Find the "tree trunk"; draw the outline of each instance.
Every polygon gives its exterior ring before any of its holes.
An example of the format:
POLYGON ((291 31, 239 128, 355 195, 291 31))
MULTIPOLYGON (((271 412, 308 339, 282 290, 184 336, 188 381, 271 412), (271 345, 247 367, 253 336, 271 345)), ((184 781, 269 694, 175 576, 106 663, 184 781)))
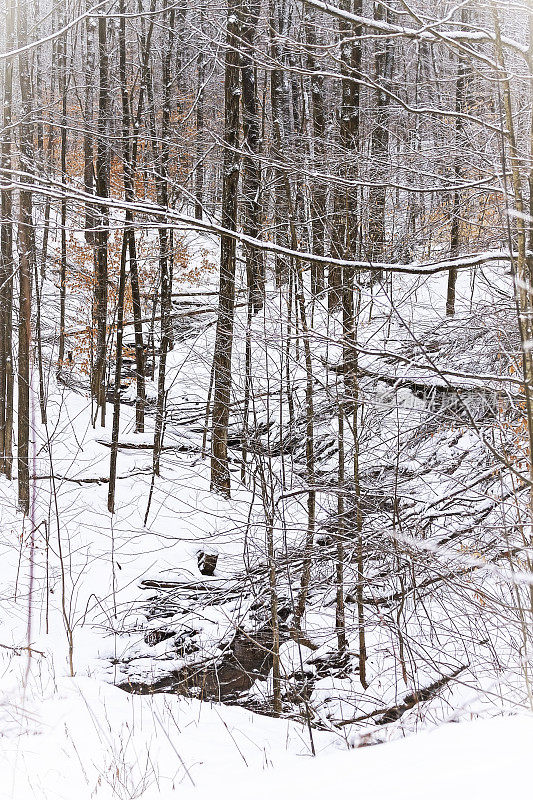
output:
MULTIPOLYGON (((465 155, 457 150, 459 143, 464 143, 464 120, 460 115, 466 107, 467 83, 467 61, 465 55, 459 50, 458 61, 458 70, 457 74, 455 108, 457 115, 454 121, 455 134, 454 141, 455 152, 454 157, 454 178, 456 184, 460 182, 462 177, 461 161, 465 155)), ((459 256, 460 236, 461 194, 458 188, 454 188, 451 214, 450 253, 451 257, 459 256)), ((448 275, 446 310, 446 316, 453 316, 455 311, 457 268, 450 268, 448 275)), ((463 8, 461 14, 461 22, 466 23, 468 18, 466 9, 463 8)))
MULTIPOLYGON (((153 467, 155 476, 160 474, 160 455, 162 447, 166 395, 165 388, 167 354, 172 345, 171 312, 172 270, 171 240, 168 227, 159 227, 159 239, 161 287, 161 339, 155 426, 153 467)), ((175 8, 171 8, 168 17, 168 36, 167 45, 163 60, 163 109, 160 156, 159 160, 158 201, 163 208, 168 209, 169 203, 168 178, 170 126, 171 112, 171 64, 175 33, 174 28, 175 8)))
MULTIPOLYGON (((95 174, 93 158, 93 136, 91 130, 93 123, 94 79, 96 67, 95 44, 95 19, 89 16, 86 20, 86 59, 85 82, 85 127, 83 139, 84 159, 84 189, 87 194, 93 194, 95 183, 95 174)), ((86 201, 85 208, 85 239, 88 244, 95 245, 95 232, 96 218, 94 206, 86 201)), ((91 5, 91 0, 86 0, 87 11, 91 5)))
MULTIPOLYGON (((359 77, 361 70, 361 26, 342 21, 340 25, 342 74, 346 76, 342 82, 342 101, 339 138, 346 158, 343 176, 346 188, 336 196, 336 244, 339 257, 354 261, 357 253, 357 231, 355 226, 357 209, 356 187, 351 185, 356 176, 356 166, 355 159, 359 145, 360 85, 349 79, 359 77)), ((365 668, 366 656, 362 595, 363 569, 363 538, 361 504, 359 480, 359 439, 358 426, 359 404, 357 355, 357 331, 360 291, 355 289, 353 268, 345 267, 330 271, 330 308, 336 308, 342 302, 343 346, 343 370, 345 395, 353 410, 352 422, 354 445, 353 473, 354 491, 354 507, 353 516, 357 537, 357 556, 358 568, 357 599, 359 623, 359 672, 362 685, 366 686, 365 668)), ((356 0, 352 8, 351 0, 345 0, 345 9, 361 16, 362 10, 361 0, 356 0)))
MULTIPOLYGON (((307 68, 311 74, 312 128, 313 163, 315 164, 315 171, 325 170, 325 134, 326 120, 324 98, 324 79, 318 72, 318 67, 315 56, 317 44, 315 16, 307 9, 305 19, 305 30, 307 49, 307 68)), ((325 256, 325 241, 327 206, 327 192, 326 185, 318 177, 312 187, 311 211, 312 251, 317 256, 325 256)), ((325 287, 324 272, 324 265, 315 263, 311 267, 311 288, 314 295, 323 291, 325 287)))
MULTIPOLYGON (((383 185, 370 187, 369 195, 368 248, 366 255, 371 263, 384 261, 386 231, 385 226, 386 196, 385 177, 387 173, 384 164, 388 162, 389 134, 387 115, 387 110, 389 103, 389 95, 379 88, 374 93, 376 106, 374 127, 372 133, 371 148, 375 166, 372 173, 372 181, 383 185)), ((376 43, 377 50, 375 57, 376 83, 387 88, 391 85, 393 69, 393 53, 392 42, 388 39, 384 40, 378 39, 376 43)), ((387 20, 387 12, 381 2, 376 2, 375 16, 377 20, 387 20)), ((377 274, 373 272, 373 279, 376 280, 377 274)))
MULTIPOLYGON (((214 379, 211 458, 211 489, 225 496, 230 497, 230 476, 228 458, 228 429, 231 386, 231 371, 235 294, 236 241, 228 235, 221 235, 219 293, 219 303, 214 358, 214 379)), ((238 17, 240 6, 237 0, 229 0, 228 7, 225 70, 225 102, 223 179, 222 202, 222 226, 230 230, 236 230, 237 220, 237 191, 239 179, 239 97, 240 93, 239 74, 239 55, 240 21, 238 17)))
MULTIPOLYGON (((29 450, 30 428, 30 353, 31 331, 31 285, 32 267, 35 258, 33 229, 32 192, 22 186, 19 197, 19 225, 18 230, 19 272, 18 381, 18 444, 17 451, 18 473, 18 501, 21 511, 27 516, 30 506, 29 450)), ((20 170, 27 175, 31 174, 33 169, 33 152, 31 115, 32 109, 30 73, 27 51, 19 54, 19 74, 23 121, 20 126, 20 170)), ((23 48, 28 42, 27 25, 27 7, 18 4, 18 45, 23 48)), ((29 177, 24 176, 20 179, 22 184, 29 183, 29 177)))
MULTIPOLYGON (((130 239, 134 234, 131 210, 127 209, 125 213, 125 220, 120 263, 119 286, 117 305, 116 361, 115 368, 115 379, 113 395, 113 418, 110 463, 110 474, 108 494, 108 510, 114 514, 118 446, 120 423, 120 395, 122 371, 124 307, 124 303, 126 279, 126 263, 130 239)), ((132 202, 134 194, 133 179, 131 170, 130 123, 130 101, 127 85, 126 62, 125 10, 125 0, 119 0, 119 29, 118 33, 119 51, 119 73, 122 107, 122 151, 124 183, 126 200, 132 202)))
MULTIPOLYGON (((95 421, 99 410, 101 414, 101 425, 105 426, 106 390, 106 358, 108 282, 108 255, 109 209, 107 205, 99 205, 98 210, 98 225, 95 234, 95 270, 94 315, 97 331, 96 349, 93 370, 93 393, 96 403, 95 421)), ((107 19, 103 13, 98 17, 99 83, 98 134, 96 170, 96 191, 99 198, 107 198, 109 191, 109 157, 108 134, 109 97, 108 78, 107 29, 107 19)))
MULTIPOLYGON (((258 0, 247 0, 243 7, 243 19, 242 30, 243 52, 241 59, 242 93, 243 163, 242 193, 243 201, 243 225, 244 233, 252 238, 259 239, 261 177, 259 157, 260 153, 260 133, 257 98, 257 69, 254 57, 254 41, 259 20, 260 6, 258 0)), ((256 247, 246 245, 245 252, 247 283, 250 301, 254 312, 258 312, 263 305, 264 282, 261 267, 262 261, 256 247)))
MULTIPOLYGON (((132 223, 128 239, 130 279, 131 283, 134 326, 136 372, 136 431, 140 433, 144 432, 144 420, 146 400, 146 363, 142 324, 142 313, 135 230, 132 223)), ((144 98, 147 87, 147 83, 150 78, 149 61, 154 19, 153 14, 155 7, 156 0, 151 0, 150 12, 151 16, 147 34, 141 38, 141 78, 136 115, 133 124, 133 138, 131 150, 131 168, 125 172, 125 188, 126 196, 134 200, 134 191, 140 128, 144 109, 144 98)))
MULTIPOLYGON (((60 308, 59 333, 58 372, 62 369, 65 351, 65 321, 67 250, 66 240, 67 206, 67 176, 66 163, 67 141, 67 35, 65 34, 58 44, 60 48, 58 62, 60 77, 61 109, 60 144, 61 150, 61 177, 62 187, 61 210, 61 233, 60 282, 60 308)), ((64 26, 66 17, 64 10, 61 21, 64 26)))
POLYGON ((337 538, 335 571, 336 579, 336 627, 338 652, 341 657, 345 655, 347 644, 346 640, 345 617, 344 588, 344 542, 346 534, 345 529, 345 458, 344 435, 344 403, 339 399, 338 408, 338 488, 337 511, 337 538))
MULTIPOLYGON (((284 50, 282 42, 286 17, 283 10, 286 3, 280 3, 276 0, 269 0, 269 19, 270 49, 273 66, 271 70, 270 85, 272 121, 272 137, 273 141, 272 156, 279 166, 274 168, 275 179, 273 192, 274 196, 274 218, 275 240, 278 245, 287 248, 289 228, 288 221, 289 213, 287 205, 285 182, 286 169, 282 163, 289 120, 288 115, 288 98, 283 66, 284 56, 284 50)), ((276 285, 280 286, 287 281, 289 265, 286 256, 275 254, 275 273, 276 285)))
MULTIPOLYGON (((197 62, 197 86, 196 109, 196 151, 195 180, 194 184, 195 190, 195 218, 199 220, 203 219, 204 193, 204 153, 205 149, 204 134, 204 125, 205 63, 204 42, 202 41, 198 49, 197 62)), ((203 34, 204 27, 204 10, 203 5, 200 8, 200 29, 203 34)))
MULTIPOLYGON (((14 261, 13 256, 13 193, 10 187, 12 163, 11 149, 12 143, 12 131, 13 58, 4 60, 3 130, 1 134, 1 163, 2 167, 1 186, 0 260, 0 459, 1 471, 9 478, 11 477, 12 463, 13 386, 12 343, 12 314, 14 261)), ((6 51, 12 50, 14 43, 14 0, 6 0, 6 51)))
MULTIPOLYGON (((511 260, 515 300, 519 326, 522 356, 522 367, 525 398, 529 452, 528 458, 529 476, 529 533, 528 537, 530 548, 533 541, 533 354, 530 344, 533 339, 533 307, 532 270, 527 257, 527 243, 520 159, 516 137, 509 75, 505 66, 498 10, 493 1, 491 5, 495 32, 495 46, 498 71, 502 89, 503 109, 507 131, 507 137, 516 215, 516 259, 511 260)), ((530 585, 530 608, 533 613, 533 585, 530 585)), ((510 236, 509 249, 513 252, 513 242, 510 236)))

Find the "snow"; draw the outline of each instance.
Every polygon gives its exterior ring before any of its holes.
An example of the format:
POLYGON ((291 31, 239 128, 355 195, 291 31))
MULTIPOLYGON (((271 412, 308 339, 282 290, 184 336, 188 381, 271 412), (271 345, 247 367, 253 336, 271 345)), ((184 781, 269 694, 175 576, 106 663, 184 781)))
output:
MULTIPOLYGON (((130 695, 112 686, 87 678, 62 678, 43 695, 21 696, 13 683, 9 699, 5 698, 0 706, 0 717, 3 735, 0 740, 0 800, 72 800, 73 792, 78 800, 140 797, 144 799, 181 797, 187 784, 195 786, 195 796, 202 797, 202 786, 211 780, 229 786, 230 776, 262 772, 274 765, 281 766, 296 757, 309 754, 309 742, 302 724, 259 716, 245 710, 167 695, 141 696, 130 695)), ((318 748, 322 751, 335 746, 331 736, 318 733, 315 738, 318 748)))
MULTIPOLYGON (((369 372, 360 385, 365 408, 360 465, 364 489, 375 507, 364 517, 367 546, 365 613, 368 688, 362 687, 357 670, 357 609, 352 597, 358 574, 352 557, 345 560, 348 669, 333 670, 336 648, 333 569, 327 545, 337 497, 329 491, 338 462, 336 418, 331 410, 336 378, 324 365, 339 363, 342 356, 332 320, 325 339, 326 309, 315 308, 313 356, 316 369, 317 531, 327 542, 319 547, 304 624, 311 647, 283 640, 280 651, 283 697, 294 719, 276 719, 244 709, 170 694, 130 695, 113 685, 136 681, 147 686, 205 658, 215 661, 239 628, 252 633, 268 619, 268 580, 258 572, 252 596, 246 593, 245 567, 265 565, 264 510, 259 495, 239 482, 237 464, 231 501, 209 492, 208 461, 202 457, 203 416, 209 383, 214 326, 202 318, 183 325, 168 358, 169 415, 160 478, 156 479, 147 526, 143 524, 151 478, 153 415, 147 414, 146 434, 134 434, 134 407, 121 406, 116 511, 111 518, 106 509, 111 413, 104 428, 92 429, 89 395, 49 381, 48 413, 55 486, 51 483, 46 431, 37 427, 35 545, 16 511, 16 484, 0 483, 0 796, 14 800, 126 798, 305 797, 438 798, 519 797, 532 742, 532 719, 525 716, 497 717, 528 708, 521 659, 521 628, 507 596, 509 575, 485 559, 486 545, 476 514, 485 515, 489 538, 502 517, 486 515, 509 483, 494 467, 477 432, 467 426, 434 425, 435 408, 400 382, 409 375, 431 390, 445 384, 432 373, 373 354, 376 350, 424 361, 402 324, 384 325, 390 310, 385 296, 374 292, 374 319, 361 327, 361 346, 373 348, 359 362, 369 372), (426 576, 476 566, 463 580, 432 585, 419 606, 409 592, 403 610, 384 601, 403 587, 390 567, 392 535, 409 579, 411 565, 420 589, 426 576), (389 724, 379 722, 386 710, 405 703, 405 698, 464 667, 458 680, 389 724), (74 679, 69 676, 57 535, 62 542, 66 571, 65 602, 74 640, 74 679), (171 581, 179 589, 156 595, 166 615, 152 615, 145 580, 171 581), (201 577, 197 563, 198 549, 219 554, 215 576, 201 577), (29 569, 33 570, 31 669, 26 677, 29 569), (401 502, 402 531, 391 531, 387 502, 396 489, 401 502), (404 664, 399 657, 398 630, 402 630, 408 653, 404 664), (308 712, 313 725, 314 760, 304 716, 308 712), (492 593, 495 602, 486 606, 482 593, 492 593), (301 701, 303 688, 310 688, 307 705, 301 701), (57 499, 60 527, 56 529, 54 505, 57 499), (463 722, 477 716, 493 717, 479 722, 463 722), (455 541, 463 526, 472 532, 455 541)), ((305 374, 297 360, 291 365, 297 429, 290 432, 279 397, 279 323, 285 312, 282 300, 272 291, 262 313, 253 319, 255 419, 270 432, 273 447, 292 436, 286 488, 276 484, 275 549, 280 556, 300 551, 306 521, 302 418, 305 374)), ((419 282, 405 277, 405 298, 418 291, 416 307, 409 301, 402 307, 416 338, 432 343, 446 324, 450 351, 431 351, 440 366, 498 374, 496 364, 476 361, 496 350, 478 345, 458 317, 456 330, 435 312, 445 286, 441 277, 419 282)), ((235 397, 242 395, 244 312, 236 313, 235 397)), ((243 700, 264 708, 272 696, 272 673, 259 676, 243 700)), ((297 587, 297 568, 289 581, 281 568, 278 575, 281 606, 297 587)), ((241 422, 236 404, 230 424, 238 436, 241 422)), ((509 521, 517 514, 514 495, 505 510, 509 521)), ((196 242, 198 261, 207 242, 196 242)), ((132 385, 122 399, 134 401, 132 385)))
MULTIPOLYGON (((529 767, 533 742, 533 717, 517 717, 446 725, 432 732, 397 741, 342 753, 329 754, 291 764, 272 771, 258 779, 251 776, 241 782, 231 781, 231 790, 225 796, 258 800, 301 796, 307 800, 322 800, 329 797, 342 798, 360 797, 375 800, 451 800, 499 800, 503 798, 526 798, 531 796, 529 767)), ((215 786, 213 782, 200 793, 184 792, 183 798, 215 797, 215 786)))
MULTIPOLYGON (((141 797, 145 800, 198 800, 218 798, 280 798, 300 796, 310 800, 348 796, 406 800, 492 799, 529 797, 533 716, 522 715, 444 725, 428 732, 365 748, 365 737, 344 738, 341 733, 312 732, 317 758, 311 758, 308 732, 303 724, 266 717, 238 708, 167 695, 135 696, 90 678, 63 678, 41 685, 39 693, 32 682, 24 694, 13 672, 8 692, 0 702, 0 752, 0 800, 102 800, 141 797)), ((9 687, 4 673, 3 688, 9 687)))

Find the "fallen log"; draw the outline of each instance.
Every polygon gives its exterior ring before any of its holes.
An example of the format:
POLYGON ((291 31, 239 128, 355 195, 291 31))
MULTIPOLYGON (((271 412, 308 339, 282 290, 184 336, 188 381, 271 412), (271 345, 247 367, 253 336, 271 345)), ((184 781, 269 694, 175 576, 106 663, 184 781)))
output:
POLYGON ((443 676, 433 683, 426 687, 408 695, 404 698, 403 702, 387 709, 378 709, 365 715, 347 720, 343 720, 337 723, 337 727, 343 727, 377 717, 378 719, 376 724, 381 725, 396 721, 407 711, 411 709, 421 702, 431 699, 445 686, 467 668, 467 665, 463 665, 447 676, 443 676))

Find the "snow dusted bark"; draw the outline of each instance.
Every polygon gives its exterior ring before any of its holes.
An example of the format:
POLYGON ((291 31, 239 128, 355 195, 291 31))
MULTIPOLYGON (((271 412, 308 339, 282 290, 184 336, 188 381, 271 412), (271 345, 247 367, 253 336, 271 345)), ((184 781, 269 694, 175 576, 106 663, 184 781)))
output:
MULTIPOLYGON (((196 121, 196 148, 195 155, 196 159, 195 172, 195 218, 201 220, 203 216, 204 196, 204 178, 205 169, 204 162, 205 152, 204 129, 205 111, 204 107, 205 103, 205 66, 206 58, 204 50, 205 45, 201 40, 199 47, 196 61, 197 67, 196 121)), ((203 35, 204 29, 205 13, 203 3, 200 6, 200 30, 203 35)))
MULTIPOLYGON (((286 172, 282 157, 286 150, 286 139, 288 135, 289 115, 288 87, 284 69, 284 50, 283 37, 286 33, 288 0, 278 4, 275 0, 269 0, 269 30, 272 67, 270 71, 270 92, 272 121, 273 159, 282 165, 274 167, 275 181, 273 190, 275 241, 282 248, 286 248, 288 243, 289 211, 287 206, 285 180, 286 172)), ((275 256, 275 278, 278 286, 286 283, 288 272, 288 260, 281 252, 275 256)))
MULTIPOLYGON (((312 142, 314 163, 321 169, 325 168, 326 145, 325 141, 326 129, 326 119, 324 89, 324 79, 321 75, 316 53, 318 44, 316 31, 317 21, 310 11, 306 9, 304 23, 306 42, 306 66, 311 74, 310 80, 311 88, 312 142)), ((312 252, 319 256, 325 256, 325 244, 327 209, 327 189, 323 181, 317 180, 311 187, 312 198, 311 203, 312 252)), ((315 262, 311 267, 311 287, 314 294, 321 293, 325 289, 324 272, 324 264, 315 262)))
MULTIPOLYGON (((13 275, 14 271, 13 248, 13 193, 10 184, 12 161, 12 133, 11 129, 13 92, 13 58, 9 58, 4 61, 3 74, 4 83, 3 110, 3 130, 1 136, 1 158, 2 174, 0 238, 0 461, 2 471, 7 477, 11 478, 12 458, 13 392, 12 334, 13 275)), ((14 41, 14 0, 9 0, 6 4, 6 50, 12 49, 14 41)))
MULTIPOLYGON (((153 467, 155 476, 160 474, 160 455, 162 447, 166 396, 165 389, 167 352, 172 348, 171 292, 172 294, 172 233, 166 226, 160 226, 159 231, 159 256, 161 287, 161 334, 160 357, 158 375, 153 467)), ((172 77, 171 66, 175 35, 174 23, 175 17, 175 7, 170 7, 167 18, 168 22, 168 35, 162 64, 163 98, 161 144, 159 153, 157 186, 159 203, 166 210, 169 206, 169 182, 168 178, 171 110, 171 93, 172 77)))
MULTIPOLYGON (((462 169, 461 162, 464 157, 461 146, 465 144, 464 140, 465 132, 464 120, 461 115, 467 108, 468 99, 467 95, 468 87, 467 71, 468 67, 465 55, 459 51, 458 58, 458 66, 456 86, 456 96, 455 105, 457 113, 454 124, 455 129, 454 154, 454 177, 456 184, 460 183, 462 176, 462 169)), ((460 228, 462 212, 461 207, 461 192, 457 187, 453 192, 451 228, 450 233, 450 253, 452 257, 458 257, 460 250, 460 228)), ((455 300, 456 294, 457 270, 452 267, 449 272, 447 289, 446 310, 447 316, 453 316, 455 312, 455 300)), ((468 23, 467 10, 463 7, 461 14, 461 22, 468 23)))
MULTIPOLYGON (((243 230, 250 237, 259 238, 260 197, 261 193, 260 152, 260 138, 257 91, 257 67, 254 57, 254 43, 259 16, 260 6, 256 0, 247 0, 243 7, 242 39, 244 44, 241 59, 242 92, 243 162, 242 194, 243 202, 243 230)), ((247 282, 253 311, 257 312, 262 308, 264 290, 261 258, 254 246, 245 246, 247 282)))
MULTIPOLYGON (((24 186, 28 178, 24 178, 20 191, 19 200, 18 248, 19 252, 19 314, 18 337, 18 433, 17 452, 18 474, 18 500, 20 509, 26 516, 29 512, 30 501, 29 447, 30 435, 30 364, 32 269, 35 259, 33 224, 32 191, 24 186)), ((26 51, 19 55, 19 76, 23 121, 20 126, 20 169, 27 174, 31 174, 33 170, 32 126, 31 122, 32 106, 32 98, 28 55, 26 51)), ((27 8, 19 3, 17 20, 18 26, 18 42, 19 48, 27 44, 28 38, 27 8)))
MULTIPOLYGON (((61 371, 65 355, 65 327, 66 293, 67 253, 67 121, 67 34, 65 33, 58 44, 59 87, 61 96, 61 121, 60 125, 61 171, 61 179, 63 187, 63 195, 61 199, 61 231, 60 276, 59 280, 60 288, 59 342, 58 363, 58 372, 61 371)), ((65 23, 65 8, 60 18, 63 27, 65 23)))
MULTIPOLYGON (((231 371, 235 294, 236 242, 232 236, 222 235, 221 240, 219 292, 219 304, 214 357, 214 380, 211 451, 211 490, 229 497, 231 484, 228 458, 228 430, 231 390, 231 371)), ((225 104, 222 212, 222 225, 229 231, 235 230, 237 223, 237 191, 240 171, 239 140, 240 70, 238 49, 240 32, 239 5, 235 0, 229 0, 228 7, 225 67, 225 104)))
MULTIPOLYGON (((374 92, 375 102, 375 117, 371 142, 372 158, 376 160, 376 167, 372 175, 376 182, 384 184, 382 176, 386 173, 383 164, 388 163, 389 152, 389 123, 387 117, 387 110, 390 100, 390 96, 379 88, 374 92)), ((387 192, 385 185, 369 188, 368 209, 369 216, 368 225, 368 257, 371 262, 383 260, 386 230, 385 215, 387 192)), ((378 40, 375 45, 375 79, 377 83, 388 88, 392 85, 393 63, 393 51, 392 42, 388 39, 384 41, 378 40)), ((375 19, 386 19, 387 13, 383 5, 378 0, 375 4, 375 19)))
MULTIPOLYGON (((130 237, 134 236, 134 229, 132 225, 132 214, 127 210, 123 234, 120 264, 119 285, 117 304, 117 322, 116 345, 115 378, 113 393, 113 417, 108 498, 108 509, 110 513, 114 513, 118 446, 120 422, 120 397, 122 370, 123 344, 124 303, 126 280, 126 263, 130 237)), ((125 193, 128 199, 133 200, 133 178, 131 170, 130 123, 130 103, 127 85, 126 55, 125 10, 125 0, 119 0, 119 12, 121 16, 119 22, 119 72, 122 106, 122 149, 123 169, 125 193)))
MULTIPOLYGON (((349 22, 341 20, 339 24, 340 56, 342 76, 340 117, 339 126, 339 142, 342 149, 343 159, 340 166, 340 176, 344 181, 335 194, 335 228, 333 236, 334 246, 338 257, 348 259, 355 257, 358 241, 357 212, 357 189, 353 183, 357 170, 356 160, 359 147, 359 106, 360 98, 359 85, 355 79, 359 78, 361 67, 361 47, 356 37, 361 36, 361 28, 356 28, 349 22)), ((349 267, 343 271, 332 263, 329 272, 328 286, 329 290, 329 307, 331 312, 342 303, 343 282, 348 289, 351 284, 349 267)), ((352 0, 343 0, 343 8, 349 12, 352 8, 352 0)), ((360 10, 360 0, 355 0, 357 10, 360 10)))
MULTIPOLYGON (((107 305, 108 301, 108 248, 109 226, 109 206, 103 203, 99 208, 95 238, 95 277, 94 300, 94 318, 96 326, 96 344, 92 378, 92 386, 93 396, 96 402, 95 421, 100 411, 101 426, 105 426, 106 392, 107 305)), ((96 169, 96 192, 99 198, 109 198, 109 149, 108 138, 109 116, 109 71, 107 47, 107 18, 102 12, 98 19, 99 85, 98 134, 96 169)))
MULTIPOLYGON (((521 168, 516 136, 516 128, 514 119, 510 80, 505 64, 498 9, 493 1, 491 5, 494 24, 497 65, 502 87, 503 111, 507 129, 507 142, 511 167, 514 207, 516 212, 516 232, 517 254, 512 263, 515 296, 519 325, 522 354, 522 363, 529 448, 528 460, 529 472, 529 509, 530 517, 527 536, 530 548, 533 542, 533 280, 526 247, 527 239, 521 168)), ((530 610, 533 614, 533 583, 530 583, 530 610)), ((532 569, 531 559, 528 555, 528 567, 532 569)))

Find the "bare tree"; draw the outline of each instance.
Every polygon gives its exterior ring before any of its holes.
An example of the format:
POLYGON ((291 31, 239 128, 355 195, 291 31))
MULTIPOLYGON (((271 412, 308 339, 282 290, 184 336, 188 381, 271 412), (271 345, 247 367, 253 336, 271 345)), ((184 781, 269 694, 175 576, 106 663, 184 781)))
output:
MULTIPOLYGON (((221 236, 220 265, 219 304, 215 347, 213 359, 214 383, 212 421, 211 464, 211 488, 222 495, 230 496, 231 484, 228 457, 228 430, 231 390, 231 370, 235 297, 236 243, 232 235, 225 234, 221 236)), ((240 61, 239 57, 240 17, 240 5, 234 0, 230 0, 228 7, 225 70, 225 92, 224 151, 222 205, 222 226, 230 231, 237 229, 237 191, 240 171, 239 138, 240 61)))

